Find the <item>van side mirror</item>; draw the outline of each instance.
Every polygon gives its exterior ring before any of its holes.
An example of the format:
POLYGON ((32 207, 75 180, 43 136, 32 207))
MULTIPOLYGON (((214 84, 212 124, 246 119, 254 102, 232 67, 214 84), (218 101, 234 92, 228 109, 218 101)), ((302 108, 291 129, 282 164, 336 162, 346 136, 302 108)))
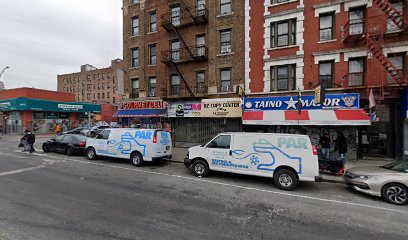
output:
POLYGON ((217 148, 217 142, 216 141, 212 141, 206 146, 209 148, 217 148))

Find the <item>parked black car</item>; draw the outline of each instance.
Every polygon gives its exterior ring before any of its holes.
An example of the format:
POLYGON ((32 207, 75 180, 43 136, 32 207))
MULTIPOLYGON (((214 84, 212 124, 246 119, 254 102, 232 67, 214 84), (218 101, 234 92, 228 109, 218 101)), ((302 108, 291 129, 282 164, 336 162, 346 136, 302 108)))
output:
POLYGON ((105 129, 110 128, 109 126, 95 126, 91 128, 87 134, 88 136, 93 138, 95 137, 101 132, 105 129))
POLYGON ((76 128, 62 132, 62 134, 78 134, 85 135, 88 130, 89 132, 89 128, 87 127, 78 127, 76 128))
POLYGON ((83 135, 75 134, 64 134, 66 135, 61 135, 55 138, 53 138, 43 143, 42 148, 44 152, 56 152, 63 153, 69 156, 76 154, 84 154, 84 151, 86 144, 87 137, 83 135))

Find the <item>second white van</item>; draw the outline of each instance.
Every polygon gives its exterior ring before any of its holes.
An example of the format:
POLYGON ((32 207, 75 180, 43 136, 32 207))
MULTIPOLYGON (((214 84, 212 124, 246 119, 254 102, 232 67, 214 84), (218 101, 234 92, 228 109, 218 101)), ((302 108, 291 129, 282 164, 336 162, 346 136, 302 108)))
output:
POLYGON ((223 133, 218 135, 205 145, 189 148, 188 155, 184 162, 194 175, 203 177, 207 175, 210 170, 227 172, 273 178, 278 188, 285 190, 295 190, 298 181, 321 181, 319 174, 318 158, 316 148, 312 145, 308 136, 304 135, 276 134, 262 133, 223 133))
POLYGON ((168 159, 172 157, 172 143, 171 134, 168 132, 159 130, 141 129, 115 128, 110 129, 106 129, 94 138, 89 138, 86 143, 86 157, 91 161, 99 156, 103 156, 127 159, 131 160, 132 165, 139 167, 143 165, 143 162, 164 159, 168 159))

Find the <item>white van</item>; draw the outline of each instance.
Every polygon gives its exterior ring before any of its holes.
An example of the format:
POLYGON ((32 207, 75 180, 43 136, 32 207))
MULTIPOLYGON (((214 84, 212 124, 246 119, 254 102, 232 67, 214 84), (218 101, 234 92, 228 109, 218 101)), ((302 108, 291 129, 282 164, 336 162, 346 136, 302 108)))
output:
POLYGON ((153 161, 161 159, 168 159, 172 157, 172 141, 170 133, 165 131, 145 129, 113 128, 111 129, 106 129, 94 138, 89 138, 86 143, 86 156, 90 161, 100 156, 105 156, 119 158, 130 159, 132 164, 138 167, 142 165, 144 161, 153 161))
POLYGON ((319 175, 318 157, 316 148, 312 145, 308 136, 304 135, 274 134, 264 133, 223 133, 218 135, 205 145, 190 148, 188 152, 188 158, 185 159, 185 164, 195 176, 206 176, 210 170, 228 172, 274 178, 275 183, 280 189, 287 190, 295 190, 298 180, 303 181, 321 181, 322 179, 319 175))

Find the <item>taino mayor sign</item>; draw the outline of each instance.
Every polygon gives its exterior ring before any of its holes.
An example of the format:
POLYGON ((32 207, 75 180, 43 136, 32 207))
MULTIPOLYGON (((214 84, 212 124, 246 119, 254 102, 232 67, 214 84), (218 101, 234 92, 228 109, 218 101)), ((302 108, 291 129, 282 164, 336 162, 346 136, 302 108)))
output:
POLYGON ((201 117, 220 118, 225 118, 242 117, 241 99, 237 98, 227 98, 225 99, 208 99, 202 100, 201 117))
POLYGON ((83 109, 83 105, 78 105, 62 104, 58 104, 58 107, 59 109, 63 109, 65 111, 78 111, 83 109))
MULTIPOLYGON (((302 108, 303 110, 322 109, 331 109, 352 108, 359 109, 359 103, 360 99, 358 93, 347 93, 343 94, 327 94, 325 100, 323 104, 315 104, 314 100, 314 96, 301 96, 302 108)), ((244 111, 259 110, 297 110, 298 96, 273 96, 275 97, 257 98, 246 98, 244 102, 244 111)))

